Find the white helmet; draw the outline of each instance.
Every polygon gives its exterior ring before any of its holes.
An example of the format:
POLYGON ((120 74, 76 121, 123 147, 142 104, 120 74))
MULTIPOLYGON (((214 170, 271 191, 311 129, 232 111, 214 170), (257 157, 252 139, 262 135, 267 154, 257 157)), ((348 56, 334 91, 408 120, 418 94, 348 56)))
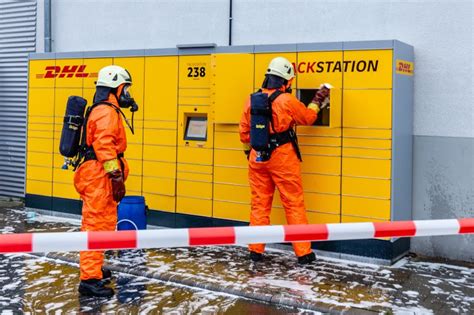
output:
POLYGON ((273 59, 272 59, 268 67, 266 75, 267 74, 271 74, 285 79, 288 80, 292 79, 295 75, 293 66, 286 58, 282 57, 277 57, 273 59))
POLYGON ((98 75, 98 79, 95 86, 101 86, 113 88, 116 88, 122 84, 125 83, 132 85, 132 81, 130 73, 125 69, 119 66, 114 65, 110 65, 105 67, 100 70, 98 75))

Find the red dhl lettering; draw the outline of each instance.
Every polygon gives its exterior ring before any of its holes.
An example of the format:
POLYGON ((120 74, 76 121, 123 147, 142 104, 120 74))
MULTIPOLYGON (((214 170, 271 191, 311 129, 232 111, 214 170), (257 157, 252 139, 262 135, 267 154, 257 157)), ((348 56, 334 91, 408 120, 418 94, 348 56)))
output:
POLYGON ((413 75, 414 71, 414 66, 413 62, 402 60, 396 60, 396 73, 404 75, 413 75))
POLYGON ((41 78, 49 79, 58 78, 74 78, 72 77, 80 78, 93 77, 97 77, 98 73, 89 73, 85 72, 87 65, 66 65, 62 67, 58 66, 45 66, 45 74, 37 74, 36 77, 40 79, 41 78))
POLYGON ((400 62, 398 66, 398 70, 404 72, 411 72, 411 65, 409 64, 400 62))
POLYGON ((346 60, 344 61, 305 61, 297 63, 292 63, 296 73, 312 73, 335 72, 376 72, 379 64, 379 60, 346 60))

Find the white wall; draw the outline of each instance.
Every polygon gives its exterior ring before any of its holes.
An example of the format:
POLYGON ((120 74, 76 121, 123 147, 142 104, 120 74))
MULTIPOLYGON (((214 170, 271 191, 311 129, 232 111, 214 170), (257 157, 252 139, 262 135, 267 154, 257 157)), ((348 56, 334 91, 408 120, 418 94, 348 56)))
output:
POLYGON ((82 51, 156 48, 165 48, 174 47, 178 44, 203 43, 213 42, 222 45, 227 45, 228 23, 228 1, 207 0, 66 0, 52 0, 53 11, 52 15, 53 51, 82 51))

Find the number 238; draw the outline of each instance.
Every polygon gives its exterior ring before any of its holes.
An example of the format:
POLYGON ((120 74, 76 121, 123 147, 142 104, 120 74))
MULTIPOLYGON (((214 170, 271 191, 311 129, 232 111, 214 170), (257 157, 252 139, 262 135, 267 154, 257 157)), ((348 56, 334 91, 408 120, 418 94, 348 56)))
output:
POLYGON ((188 72, 187 77, 205 77, 206 73, 206 68, 204 67, 189 67, 187 68, 188 72))

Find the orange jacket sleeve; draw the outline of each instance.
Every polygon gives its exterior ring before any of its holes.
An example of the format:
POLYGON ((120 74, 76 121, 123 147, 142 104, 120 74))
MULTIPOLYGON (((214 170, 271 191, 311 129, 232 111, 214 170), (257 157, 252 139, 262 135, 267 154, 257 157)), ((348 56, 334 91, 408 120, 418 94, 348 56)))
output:
POLYGON ((87 140, 88 144, 93 146, 97 158, 101 163, 118 158, 117 157, 117 138, 119 135, 118 124, 120 123, 118 114, 114 109, 109 106, 98 106, 91 112, 87 127, 88 131, 87 140))
POLYGON ((288 95, 288 104, 293 118, 298 125, 312 125, 316 121, 317 117, 317 113, 313 110, 308 108, 301 102, 297 98, 290 94, 286 94, 288 95))
POLYGON ((250 142, 250 97, 249 97, 246 102, 242 113, 240 122, 239 127, 240 141, 245 144, 249 144, 250 142))

